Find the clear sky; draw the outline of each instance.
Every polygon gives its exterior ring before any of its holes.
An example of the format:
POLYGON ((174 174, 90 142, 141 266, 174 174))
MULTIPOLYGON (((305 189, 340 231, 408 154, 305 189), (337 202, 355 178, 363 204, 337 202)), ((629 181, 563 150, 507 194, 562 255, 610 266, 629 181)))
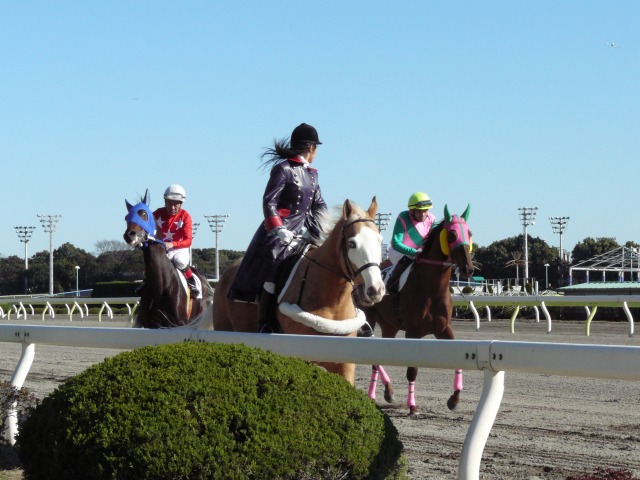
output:
MULTIPOLYGON (((446 203, 454 214, 471 204, 470 227, 479 246, 523 233, 518 207, 538 207, 536 223, 527 232, 557 247, 560 237, 552 231, 549 216, 570 216, 562 242, 566 250, 587 237, 615 237, 618 242, 640 241, 638 210, 640 138, 640 3, 636 1, 345 1, 341 0, 231 1, 0 1, 0 151, 5 218, 0 239, 1 256, 25 254, 13 226, 37 226, 29 244, 29 254, 49 249, 49 239, 36 214, 62 214, 54 238, 54 249, 66 242, 93 253, 98 240, 121 240, 125 227, 125 198, 133 203, 149 188, 153 207, 161 206, 163 190, 171 183, 180 183, 188 190, 185 207, 199 224, 193 247, 213 248, 215 240, 204 215, 230 214, 219 240, 220 249, 244 250, 261 220, 261 197, 269 175, 260 168, 260 156, 275 138, 287 137, 301 121, 315 125, 323 142, 315 161, 325 199, 332 207, 350 199, 366 208, 375 194, 382 212, 391 212, 393 221, 414 191, 425 191, 433 198, 436 217, 441 218, 446 203)), ((382 233, 388 243, 392 226, 382 233)))

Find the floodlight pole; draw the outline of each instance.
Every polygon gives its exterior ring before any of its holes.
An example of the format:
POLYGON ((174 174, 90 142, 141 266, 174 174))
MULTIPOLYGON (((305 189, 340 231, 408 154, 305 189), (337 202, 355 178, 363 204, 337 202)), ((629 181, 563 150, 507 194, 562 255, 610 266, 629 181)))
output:
POLYGON ((62 215, 39 214, 40 221, 46 233, 50 233, 49 266, 49 295, 53 296, 54 275, 53 274, 53 234, 56 230, 57 224, 62 215))
MULTIPOLYGON (((384 231, 389 223, 389 220, 392 214, 392 213, 389 212, 385 213, 376 213, 375 218, 375 222, 380 232, 384 231)), ((381 256, 384 258, 385 247, 384 244, 381 247, 381 256)))
POLYGON ((524 231, 524 277, 526 282, 529 277, 528 266, 528 241, 527 226, 535 224, 535 218, 537 211, 538 207, 521 207, 523 208, 518 208, 521 221, 523 225, 524 231))
MULTIPOLYGON (((197 231, 199 226, 200 226, 200 223, 193 223, 192 226, 192 240, 195 236, 197 231)), ((189 248, 189 264, 192 265, 193 265, 192 258, 192 244, 189 248)))
POLYGON ((216 277, 215 281, 219 281, 219 256, 218 241, 218 237, 224 227, 224 223, 229 216, 228 214, 219 214, 215 215, 204 215, 210 226, 211 231, 215 234, 215 273, 216 277))
POLYGON ((563 247, 562 236, 567 224, 570 217, 566 217, 549 217, 552 226, 553 232, 559 234, 560 240, 559 253, 559 257, 562 263, 564 260, 564 254, 563 247))
POLYGON ((25 276, 24 280, 25 286, 25 294, 28 293, 28 273, 27 275, 28 267, 28 248, 27 246, 32 234, 36 227, 32 226, 14 226, 15 229, 20 241, 24 243, 24 252, 25 272, 25 276))

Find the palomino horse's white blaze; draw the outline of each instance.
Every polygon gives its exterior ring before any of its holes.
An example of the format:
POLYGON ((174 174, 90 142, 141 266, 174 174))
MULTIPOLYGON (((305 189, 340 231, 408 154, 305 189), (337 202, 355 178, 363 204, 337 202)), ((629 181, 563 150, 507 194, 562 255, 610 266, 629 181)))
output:
MULTIPOLYGON (((382 235, 370 228, 363 228, 354 236, 347 239, 348 257, 356 271, 365 265, 374 264, 379 266, 381 261, 382 235)), ((383 281, 380 268, 366 268, 360 272, 364 283, 363 293, 366 302, 371 304, 379 302, 383 297, 385 293, 384 281, 383 281)))

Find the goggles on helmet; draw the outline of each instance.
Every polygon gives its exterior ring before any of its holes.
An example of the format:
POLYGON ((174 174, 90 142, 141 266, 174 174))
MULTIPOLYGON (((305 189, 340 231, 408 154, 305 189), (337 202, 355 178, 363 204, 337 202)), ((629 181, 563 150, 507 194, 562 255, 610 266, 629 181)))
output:
POLYGON ((411 205, 412 210, 413 209, 419 209, 424 210, 428 209, 432 207, 432 201, 430 200, 423 200, 411 205))

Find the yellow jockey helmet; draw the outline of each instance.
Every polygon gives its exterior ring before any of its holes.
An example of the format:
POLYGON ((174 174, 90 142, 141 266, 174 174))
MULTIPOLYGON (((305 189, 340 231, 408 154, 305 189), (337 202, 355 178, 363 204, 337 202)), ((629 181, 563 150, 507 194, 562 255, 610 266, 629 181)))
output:
POLYGON ((432 206, 432 202, 430 198, 426 193, 420 192, 416 192, 409 198, 408 205, 409 209, 416 210, 429 210, 432 206))

